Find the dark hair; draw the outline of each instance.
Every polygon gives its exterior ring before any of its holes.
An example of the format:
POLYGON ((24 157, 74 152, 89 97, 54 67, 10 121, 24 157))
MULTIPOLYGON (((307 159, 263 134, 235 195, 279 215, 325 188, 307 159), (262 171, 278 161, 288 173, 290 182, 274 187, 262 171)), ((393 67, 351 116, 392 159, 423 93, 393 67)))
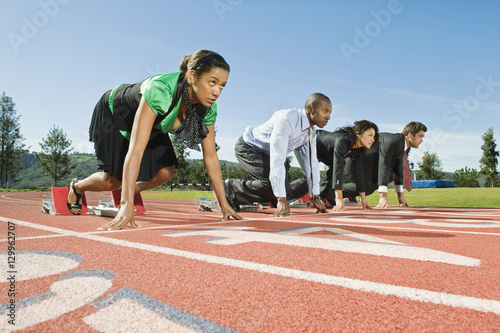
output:
MULTIPOLYGON (((375 131, 375 136, 374 138, 376 143, 378 140, 379 135, 378 132, 378 128, 376 124, 367 120, 359 120, 361 121, 356 121, 354 122, 354 126, 348 126, 336 129, 334 133, 347 133, 351 135, 354 139, 356 143, 357 137, 357 135, 361 135, 368 130, 373 128, 375 131)), ((362 147, 363 148, 358 148, 364 153, 366 149, 367 148, 363 147, 362 147)))
POLYGON ((314 110, 314 108, 317 104, 319 102, 323 100, 330 102, 330 99, 325 95, 321 93, 312 93, 307 99, 305 105, 306 110, 308 106, 311 106, 314 110))
POLYGON ((203 73, 211 71, 215 67, 217 67, 230 71, 230 67, 229 65, 222 56, 215 52, 207 50, 199 50, 192 54, 184 57, 180 65, 180 70, 184 75, 184 80, 187 82, 188 75, 186 75, 190 70, 194 70, 196 74, 196 78, 200 78, 203 73))
POLYGON ((427 127, 423 124, 419 122, 411 122, 407 124, 403 130, 403 135, 406 136, 410 133, 414 134, 414 135, 420 132, 420 131, 427 132, 427 127))

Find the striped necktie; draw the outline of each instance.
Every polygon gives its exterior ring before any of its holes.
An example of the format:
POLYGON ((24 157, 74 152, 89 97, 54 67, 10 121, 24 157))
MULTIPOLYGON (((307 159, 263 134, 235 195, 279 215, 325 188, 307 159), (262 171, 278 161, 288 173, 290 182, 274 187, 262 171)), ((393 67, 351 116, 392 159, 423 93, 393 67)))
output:
POLYGON ((413 186, 412 185, 411 171, 409 165, 407 158, 407 155, 408 149, 404 152, 403 157, 403 162, 404 186, 407 190, 407 191, 411 191, 413 186))
POLYGON ((311 127, 309 127, 309 148, 310 166, 311 184, 311 189, 314 184, 313 179, 313 171, 312 167, 313 163, 312 164, 313 152, 312 150, 313 146, 313 128, 311 127))

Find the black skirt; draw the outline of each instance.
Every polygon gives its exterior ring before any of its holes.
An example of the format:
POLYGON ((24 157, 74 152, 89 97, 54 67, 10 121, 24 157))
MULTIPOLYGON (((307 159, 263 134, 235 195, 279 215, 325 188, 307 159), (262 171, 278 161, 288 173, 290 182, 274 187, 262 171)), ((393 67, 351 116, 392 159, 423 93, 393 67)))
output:
MULTIPOLYGON (((124 161, 129 147, 129 140, 123 136, 119 130, 115 129, 113 122, 113 116, 109 107, 109 98, 111 91, 107 91, 101 98, 95 107, 89 130, 89 140, 94 143, 95 150, 97 158, 98 168, 122 181, 124 161)), ((148 181, 155 176, 158 171, 162 168, 178 164, 172 144, 168 134, 159 133, 150 140, 145 148, 137 181, 148 181)))

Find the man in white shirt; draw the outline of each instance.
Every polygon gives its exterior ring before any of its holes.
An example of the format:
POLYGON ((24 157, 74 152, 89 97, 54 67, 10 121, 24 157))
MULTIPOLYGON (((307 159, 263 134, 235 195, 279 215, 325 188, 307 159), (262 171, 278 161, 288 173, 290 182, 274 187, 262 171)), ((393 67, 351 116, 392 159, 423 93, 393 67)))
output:
POLYGON ((293 191, 286 172, 284 163, 287 155, 295 149, 299 149, 303 162, 303 169, 307 179, 309 191, 313 199, 313 204, 317 209, 317 213, 327 213, 326 208, 319 196, 320 174, 316 151, 316 130, 314 126, 322 128, 328 123, 332 110, 332 106, 329 98, 322 93, 316 93, 309 96, 305 105, 305 109, 292 109, 276 111, 268 121, 261 125, 247 127, 235 146, 235 154, 241 166, 252 176, 253 180, 227 179, 224 184, 228 201, 234 209, 239 210, 239 206, 256 202, 277 201, 277 209, 273 216, 290 216, 290 210, 287 198, 293 196, 293 191))

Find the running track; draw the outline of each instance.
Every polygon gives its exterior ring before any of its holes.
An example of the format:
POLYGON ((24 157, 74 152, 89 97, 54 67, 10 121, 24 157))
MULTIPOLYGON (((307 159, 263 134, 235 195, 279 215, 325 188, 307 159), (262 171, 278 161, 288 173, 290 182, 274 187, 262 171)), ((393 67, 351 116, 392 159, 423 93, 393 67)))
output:
MULTIPOLYGON (((1 283, 0 333, 15 330, 26 332, 330 332, 344 331, 365 332, 395 331, 414 332, 500 332, 500 209, 464 209, 417 207, 364 211, 349 205, 347 212, 316 215, 313 209, 292 209, 292 217, 272 218, 273 208, 254 213, 243 213, 244 221, 220 221, 220 213, 199 212, 198 201, 145 199, 146 215, 135 217, 142 228, 110 232, 95 231, 110 218, 95 216, 53 216, 41 213, 41 199, 50 199, 50 192, 5 192, 0 194, 0 264, 5 270, 5 278, 1 283), (14 251, 9 254, 8 231, 15 237, 14 251)), ((99 199, 110 199, 109 193, 87 193, 88 205, 97 205, 99 199)))

